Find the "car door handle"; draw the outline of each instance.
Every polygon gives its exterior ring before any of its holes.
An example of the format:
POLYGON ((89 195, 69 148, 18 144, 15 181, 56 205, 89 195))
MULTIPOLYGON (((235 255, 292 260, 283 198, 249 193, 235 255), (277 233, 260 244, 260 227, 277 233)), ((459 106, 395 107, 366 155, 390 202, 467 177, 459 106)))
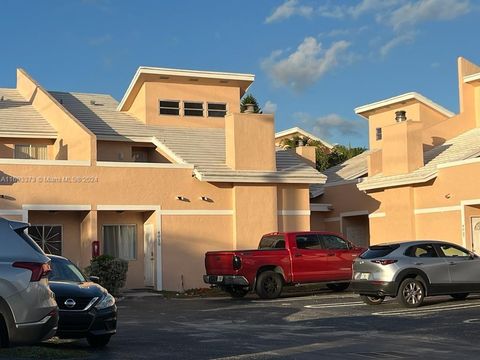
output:
POLYGON ((414 263, 414 265, 423 265, 423 263, 421 262, 417 262, 419 263, 414 263))

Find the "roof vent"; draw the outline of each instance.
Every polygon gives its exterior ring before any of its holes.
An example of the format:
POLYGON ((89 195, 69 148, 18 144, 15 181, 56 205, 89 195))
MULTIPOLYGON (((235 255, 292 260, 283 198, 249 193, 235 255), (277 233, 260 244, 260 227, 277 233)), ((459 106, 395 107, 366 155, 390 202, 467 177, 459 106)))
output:
POLYGON ((63 105, 63 99, 60 98, 59 101, 59 103, 63 105))
POLYGON ((92 105, 96 105, 96 101, 94 100, 90 100, 90 104, 92 105))
POLYGON ((395 112, 395 118, 396 122, 402 122, 407 120, 406 115, 406 111, 402 110, 395 112))

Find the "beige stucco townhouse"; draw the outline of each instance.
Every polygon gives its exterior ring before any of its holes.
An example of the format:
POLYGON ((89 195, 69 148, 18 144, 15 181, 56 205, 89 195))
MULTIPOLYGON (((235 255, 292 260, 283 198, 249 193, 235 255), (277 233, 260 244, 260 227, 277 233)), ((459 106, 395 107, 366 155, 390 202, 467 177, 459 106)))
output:
POLYGON ((299 155, 275 147, 273 115, 240 113, 240 99, 254 80, 254 75, 141 67, 136 72, 120 104, 109 95, 98 94, 49 91, 36 82, 22 69, 17 70, 17 88, 0 88, 0 216, 29 221, 33 226, 29 232, 46 251, 68 257, 82 267, 88 265, 94 245, 99 243, 99 252, 125 258, 129 263, 127 288, 150 286, 157 289, 180 290, 202 286, 204 252, 208 250, 255 248, 262 233, 290 230, 308 230, 310 226, 309 185, 324 183, 326 178, 315 170, 299 155))

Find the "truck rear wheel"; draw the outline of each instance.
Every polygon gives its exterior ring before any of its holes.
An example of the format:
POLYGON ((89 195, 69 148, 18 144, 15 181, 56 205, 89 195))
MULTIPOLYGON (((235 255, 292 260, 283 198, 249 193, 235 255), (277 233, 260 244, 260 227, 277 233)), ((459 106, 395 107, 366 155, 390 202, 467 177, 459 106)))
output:
POLYGON ((233 286, 225 289, 225 291, 229 293, 232 298, 242 298, 246 296, 248 292, 249 291, 241 287, 233 286))
POLYGON ((257 279, 256 288, 256 292, 259 297, 265 299, 273 299, 278 297, 282 291, 283 285, 283 280, 281 275, 273 271, 264 271, 258 275, 257 279))

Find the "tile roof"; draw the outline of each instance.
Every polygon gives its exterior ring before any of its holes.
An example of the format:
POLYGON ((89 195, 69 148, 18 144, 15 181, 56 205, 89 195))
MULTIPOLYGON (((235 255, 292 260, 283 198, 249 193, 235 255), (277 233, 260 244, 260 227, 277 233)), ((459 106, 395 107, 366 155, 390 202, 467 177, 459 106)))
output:
POLYGON ((213 182, 262 182, 313 183, 325 183, 326 177, 304 162, 295 154, 288 150, 277 149, 276 153, 277 171, 255 171, 233 170, 226 165, 225 150, 225 136, 224 129, 204 128, 170 127, 150 125, 146 125, 127 113, 117 111, 118 102, 109 95, 59 92, 50 92, 68 111, 98 136, 112 137, 130 139, 147 138, 143 141, 150 141, 165 150, 177 160, 181 162, 194 165, 196 177, 201 180, 213 182))
POLYGON ((57 134, 56 130, 51 126, 49 122, 38 113, 30 102, 25 99, 16 89, 12 89, 0 88, 0 136, 19 137, 25 136, 30 137, 56 138, 57 134))
POLYGON ((357 185, 360 190, 366 190, 426 182, 427 181, 437 176, 438 165, 460 160, 464 160, 475 157, 480 156, 480 128, 475 128, 447 141, 443 144, 436 147, 424 153, 424 166, 408 174, 393 175, 387 176, 380 174, 365 178, 357 185))

